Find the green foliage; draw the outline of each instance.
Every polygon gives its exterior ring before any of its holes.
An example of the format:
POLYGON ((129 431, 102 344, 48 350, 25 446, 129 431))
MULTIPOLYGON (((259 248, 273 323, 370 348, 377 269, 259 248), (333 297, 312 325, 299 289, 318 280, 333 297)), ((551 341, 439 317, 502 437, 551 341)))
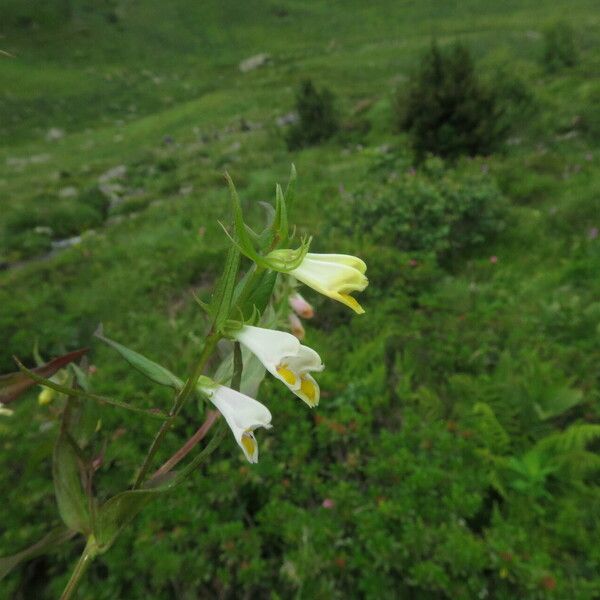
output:
POLYGON ((579 60, 578 51, 575 40, 575 33, 570 24, 564 21, 560 21, 548 26, 544 31, 544 46, 543 61, 546 67, 550 71, 556 71, 563 68, 575 66, 579 60))
MULTIPOLYGON (((364 256, 371 284, 364 295, 367 315, 351 322, 346 311, 303 290, 317 311, 304 342, 321 348, 325 365, 320 408, 309 415, 268 379, 259 393, 277 406, 276 435, 260 435, 261 463, 249 468, 227 442, 188 484, 150 504, 113 547, 91 567, 81 598, 381 598, 597 599, 600 595, 598 451, 598 362, 600 246, 596 235, 600 148, 592 129, 597 94, 591 74, 598 60, 596 3, 588 0, 502 5, 470 0, 459 3, 360 3, 360 28, 354 10, 342 10, 334 3, 209 3, 151 0, 120 4, 124 27, 119 33, 94 11, 79 11, 73 35, 37 27, 3 39, 0 45, 19 59, 0 58, 0 133, 6 142, 0 150, 1 227, 15 211, 36 214, 42 190, 55 201, 56 175, 67 169, 80 191, 93 188, 105 170, 127 164, 126 195, 95 236, 85 236, 79 246, 0 272, 0 372, 14 371, 13 353, 33 363, 32 347, 37 337, 44 357, 91 344, 92 391, 146 408, 168 408, 169 390, 132 371, 117 353, 92 339, 97 325, 180 375, 195 362, 206 323, 190 293, 208 302, 207 291, 224 265, 222 231, 212 224, 227 213, 222 170, 233 173, 252 224, 264 216, 253 200, 271 197, 271 182, 285 177, 291 160, 268 127, 287 110, 290 78, 308 69, 345 99, 373 98, 373 127, 357 149, 325 144, 297 152, 295 159, 303 184, 294 204, 299 233, 321 227, 313 251, 344 251, 364 256), (412 157, 390 133, 392 111, 386 93, 416 61, 434 30, 446 39, 467 38, 482 60, 484 81, 494 81, 496 66, 485 59, 510 44, 506 87, 516 71, 536 101, 533 117, 522 120, 503 151, 488 158, 481 185, 499 188, 512 205, 510 225, 473 251, 450 257, 442 270, 434 257, 375 242, 364 226, 330 227, 326 222, 348 220, 355 197, 381 196, 409 168, 412 157), (542 12, 547 19, 567 14, 581 36, 581 68, 560 70, 553 78, 540 76, 538 31, 542 12), (242 75, 237 62, 263 48, 267 39, 274 65, 242 75), (45 155, 48 160, 15 169, 12 159, 45 155), (56 144, 44 140, 50 127, 63 127, 68 133, 56 144), (240 115, 257 128, 239 131, 240 115), (541 420, 535 405, 555 414, 541 420)), ((0 415, 0 487, 4 491, 0 555, 11 555, 39 541, 60 524, 49 479, 57 431, 52 406, 38 407, 36 390, 23 397, 12 418, 0 415)), ((102 501, 129 484, 157 421, 101 405, 91 427, 104 454, 93 484, 102 501)), ((35 550, 0 585, 0 598, 58 598, 81 548, 57 529, 50 556, 36 558, 35 550)), ((446 178, 460 188, 483 166, 478 162, 441 169, 436 177, 418 168, 415 175, 428 191, 446 178)), ((183 432, 165 452, 174 451, 200 424, 196 405, 183 413, 183 432)), ((20 233, 53 240, 49 234, 35 234, 35 221, 20 233)))
POLYGON ((24 258, 38 254, 50 248, 52 240, 58 240, 77 235, 91 228, 97 227, 103 223, 105 216, 105 208, 103 203, 99 203, 95 192, 84 194, 76 200, 68 199, 59 199, 46 195, 41 195, 36 198, 33 206, 23 207, 12 212, 6 219, 5 226, 3 245, 9 253, 16 253, 17 257, 24 258))
POLYGON ((296 109, 298 116, 298 122, 291 125, 286 135, 287 145, 290 151, 309 146, 317 145, 329 139, 338 131, 339 127, 337 112, 334 105, 334 98, 332 92, 326 88, 318 90, 309 78, 301 83, 296 94, 296 109))
POLYGON ((409 133, 412 145, 418 159, 422 159, 427 153, 453 158, 462 155, 488 154, 495 150, 508 132, 510 126, 503 117, 503 109, 495 89, 483 81, 476 71, 471 53, 465 46, 457 44, 445 52, 434 43, 423 57, 419 69, 412 75, 407 92, 399 95, 397 103, 397 112, 400 128, 409 133))
POLYGON ((39 27, 62 27, 69 23, 73 13, 72 0, 5 0, 0 7, 0 23, 11 28, 28 29, 39 27))
POLYGON ((388 245, 404 252, 433 253, 441 257, 455 256, 489 242, 504 228, 507 215, 507 206, 494 181, 486 172, 488 168, 482 163, 467 163, 455 169, 445 169, 440 159, 429 159, 417 170, 390 170, 383 182, 375 187, 372 182, 354 196, 351 204, 345 203, 341 211, 338 205, 331 215, 334 228, 345 234, 372 240, 376 243, 388 245))

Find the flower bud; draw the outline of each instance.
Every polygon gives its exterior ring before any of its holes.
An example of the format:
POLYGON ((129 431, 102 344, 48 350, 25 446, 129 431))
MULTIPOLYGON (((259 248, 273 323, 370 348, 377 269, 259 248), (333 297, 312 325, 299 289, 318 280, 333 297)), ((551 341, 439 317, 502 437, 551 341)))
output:
POLYGON ((289 304, 296 314, 301 317, 307 319, 311 319, 314 315, 314 309, 299 293, 295 293, 289 296, 289 304))
POLYGON ((288 318, 289 320, 290 329, 293 335, 300 340, 303 340, 305 336, 305 331, 301 321, 297 315, 293 313, 290 313, 288 318))
POLYGON ((55 390, 51 389, 47 387, 44 387, 38 396, 38 402, 40 406, 44 406, 52 402, 56 394, 55 390))

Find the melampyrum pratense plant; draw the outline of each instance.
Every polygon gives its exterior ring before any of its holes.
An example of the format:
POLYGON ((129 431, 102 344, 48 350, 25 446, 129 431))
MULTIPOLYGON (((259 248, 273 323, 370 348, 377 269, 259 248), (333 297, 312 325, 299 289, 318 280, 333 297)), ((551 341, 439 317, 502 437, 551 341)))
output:
POLYGON ((156 383, 173 389, 173 399, 170 411, 148 410, 90 392, 85 370, 73 363, 86 351, 77 351, 31 370, 18 362, 21 372, 0 378, 0 400, 6 402, 14 399, 30 385, 41 384, 40 405, 55 401, 60 425, 53 456, 53 477, 58 509, 65 526, 51 532, 42 540, 27 550, 0 560, 0 578, 21 561, 50 549, 57 544, 81 534, 88 540, 62 596, 63 600, 72 597, 87 568, 95 557, 109 550, 121 532, 150 501, 176 488, 193 475, 224 438, 228 428, 250 464, 258 462, 259 450, 254 430, 271 427, 271 411, 254 397, 266 370, 311 408, 319 404, 320 388, 313 375, 324 368, 318 353, 300 342, 304 332, 297 316, 312 317, 312 309, 296 290, 300 282, 360 313, 365 312, 352 294, 367 287, 366 264, 360 259, 350 255, 308 253, 312 238, 305 238, 291 248, 293 235, 288 222, 288 207, 293 195, 296 171, 293 167, 285 194, 280 186, 276 186, 275 206, 269 210, 269 224, 258 234, 245 223, 239 199, 232 180, 226 174, 231 198, 232 224, 225 231, 230 243, 221 277, 216 284, 209 305, 197 299, 201 309, 207 313, 210 325, 198 353, 197 362, 186 378, 182 379, 162 366, 97 332, 97 337, 118 351, 129 364, 156 383), (142 463, 132 475, 131 486, 100 502, 95 495, 94 475, 103 461, 92 443, 97 416, 89 415, 101 405, 113 409, 128 409, 161 422, 142 463), (182 408, 196 395, 212 406, 195 434, 160 467, 155 462, 156 455, 167 435, 179 425, 182 408), (220 340, 229 340, 230 353, 209 377, 205 372, 220 340), (211 440, 198 449, 214 423, 211 440), (285 322, 296 335, 276 328, 285 322), (243 258, 248 259, 247 268, 240 274, 243 258))

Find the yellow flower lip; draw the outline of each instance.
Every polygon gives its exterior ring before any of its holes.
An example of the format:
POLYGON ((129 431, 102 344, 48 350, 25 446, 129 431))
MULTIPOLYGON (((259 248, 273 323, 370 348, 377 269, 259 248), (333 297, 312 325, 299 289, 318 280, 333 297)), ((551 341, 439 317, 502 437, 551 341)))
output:
POLYGON ((301 381, 300 392, 306 397, 305 400, 309 406, 313 407, 317 405, 319 401, 319 393, 318 388, 315 381, 307 376, 302 376, 301 381))
POLYGON ((297 378, 293 371, 292 371, 285 365, 281 365, 276 368, 277 371, 285 381, 287 384, 294 386, 297 382, 297 378))

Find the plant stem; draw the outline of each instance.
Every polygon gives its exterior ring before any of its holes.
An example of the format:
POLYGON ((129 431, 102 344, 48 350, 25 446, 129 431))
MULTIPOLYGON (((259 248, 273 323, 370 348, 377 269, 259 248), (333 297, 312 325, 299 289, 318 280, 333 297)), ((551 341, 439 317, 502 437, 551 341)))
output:
POLYGON ((162 425, 155 437, 144 460, 132 489, 137 489, 142 485, 143 481, 149 470, 151 462, 159 448, 166 434, 172 426, 187 399, 194 390, 199 379, 207 362, 215 348, 217 343, 221 336, 214 332, 208 335, 208 336, 196 367, 192 375, 177 395, 169 417, 162 425))
POLYGON ((243 369, 243 362, 241 348, 240 343, 236 341, 233 348, 233 374, 230 385, 233 390, 240 391, 242 371, 243 369))
POLYGON ((217 411, 209 411, 205 421, 189 440, 168 460, 152 475, 151 480, 153 480, 169 472, 202 440, 219 417, 220 413, 217 411))
POLYGON ((95 555, 95 541, 92 536, 90 536, 70 578, 59 600, 69 600, 72 598, 89 566, 94 559, 95 555))

